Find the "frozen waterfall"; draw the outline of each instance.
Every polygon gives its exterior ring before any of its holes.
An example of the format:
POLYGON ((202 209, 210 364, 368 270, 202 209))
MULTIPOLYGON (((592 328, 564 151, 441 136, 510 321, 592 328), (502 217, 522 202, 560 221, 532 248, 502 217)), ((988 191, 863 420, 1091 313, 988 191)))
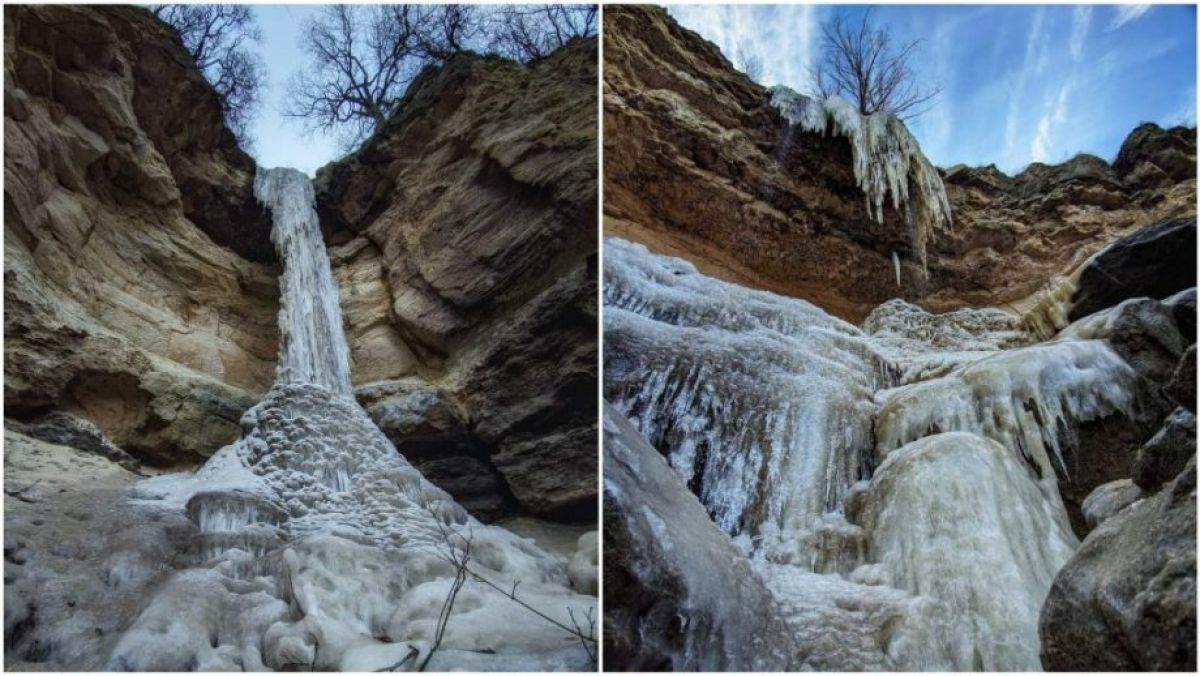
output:
POLYGON ((256 195, 273 213, 272 239, 282 260, 279 364, 275 386, 242 417, 243 438, 217 452, 198 472, 149 478, 134 488, 134 504, 158 518, 184 513, 194 528, 183 565, 155 586, 131 624, 113 644, 103 665, 113 670, 415 670, 427 662, 432 670, 569 670, 589 668, 593 656, 585 641, 564 629, 595 612, 596 597, 575 592, 596 570, 576 571, 563 556, 550 553, 502 528, 482 525, 408 463, 351 396, 348 352, 342 331, 339 301, 307 177, 289 168, 261 172, 255 181, 256 195), (464 559, 470 573, 445 617, 442 610, 464 559), (507 593, 519 589, 518 599, 541 616, 517 604, 507 593))
POLYGON ((302 172, 287 167, 259 171, 255 180, 255 194, 259 201, 270 210, 273 220, 271 238, 280 259, 286 262, 280 279, 281 309, 279 316, 280 342, 276 381, 280 383, 312 383, 343 395, 350 395, 349 352, 343 331, 337 288, 321 234, 312 184, 302 172))
MULTIPOLYGON (((882 305, 858 329, 805 302, 706 278, 686 261, 652 254, 643 246, 611 238, 605 241, 605 397, 666 460, 763 582, 778 613, 788 622, 797 645, 796 664, 823 670, 1040 670, 1037 615, 1055 574, 1077 546, 1056 483, 1066 470, 1060 455, 1080 425, 1105 416, 1130 415, 1136 405, 1135 374, 1105 342, 1065 332, 1056 341, 1038 344, 1019 318, 997 310, 963 310, 935 316, 899 299, 882 305)), ((712 608, 704 588, 722 583, 712 580, 693 589, 684 606, 712 608)), ((719 624, 736 627, 740 613, 760 610, 731 607, 719 624)), ((679 656, 680 665, 704 660, 695 655, 679 656)), ((660 546, 645 556, 670 557, 660 546)), ((670 514, 660 528, 671 533, 670 514)))

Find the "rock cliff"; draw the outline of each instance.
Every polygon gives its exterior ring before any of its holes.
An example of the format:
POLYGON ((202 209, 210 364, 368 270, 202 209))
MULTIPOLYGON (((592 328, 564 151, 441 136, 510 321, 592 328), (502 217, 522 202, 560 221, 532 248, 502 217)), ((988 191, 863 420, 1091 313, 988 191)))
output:
POLYGON ((493 497, 507 492, 519 507, 537 514, 595 518, 597 464, 596 233, 597 176, 596 39, 577 40, 529 68, 500 59, 461 54, 439 69, 428 69, 414 82, 394 118, 363 148, 317 173, 318 201, 333 241, 346 240, 332 250, 352 352, 354 380, 369 411, 403 450, 412 433, 429 453, 415 463, 470 493, 495 485, 490 512, 506 511, 493 497), (407 432, 399 420, 432 409, 440 431, 407 432), (429 440, 446 440, 435 453, 429 440))
POLYGON ((1025 299, 1113 239, 1165 217, 1195 214, 1195 130, 1142 125, 1129 136, 1113 164, 1085 154, 1055 167, 1035 163, 1013 178, 993 168, 956 167, 941 171, 952 211, 953 227, 932 229, 926 247, 927 271, 902 214, 886 203, 881 223, 872 217, 855 179, 851 142, 837 135, 813 133, 794 127, 771 104, 771 93, 736 70, 714 45, 675 23, 664 10, 640 5, 606 10, 604 94, 605 146, 605 233, 647 244, 654 251, 686 257, 704 272, 733 282, 806 299, 850 321, 861 321, 873 306, 898 296, 936 312, 981 305, 1026 307, 1025 299), (901 283, 897 288, 893 251, 901 261, 901 283))
POLYGON ((165 466, 192 463, 238 437, 238 418, 271 381, 276 349, 277 271, 269 262, 268 224, 250 191, 255 166, 223 124, 215 96, 171 31, 142 9, 74 6, 5 8, 5 415, 30 423, 57 409, 91 421, 109 440, 147 464, 165 466))

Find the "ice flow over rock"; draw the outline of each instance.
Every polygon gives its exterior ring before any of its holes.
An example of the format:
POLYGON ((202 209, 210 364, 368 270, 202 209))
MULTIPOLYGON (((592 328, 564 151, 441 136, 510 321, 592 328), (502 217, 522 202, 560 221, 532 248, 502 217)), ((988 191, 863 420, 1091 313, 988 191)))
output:
POLYGON ((938 171, 922 153, 916 140, 896 116, 886 111, 864 116, 851 104, 839 97, 834 96, 822 102, 799 94, 784 86, 771 87, 771 103, 790 124, 812 133, 832 133, 847 139, 851 145, 855 177, 865 196, 868 211, 882 224, 885 200, 890 194, 892 207, 903 216, 910 230, 911 243, 922 268, 927 264, 926 247, 931 230, 952 226, 951 207, 938 171))
MULTIPOLYGON (((1020 319, 992 310, 965 310, 936 316, 897 299, 878 307, 860 329, 830 316, 808 303, 707 278, 685 261, 651 254, 642 246, 611 238, 605 241, 605 397, 668 462, 726 537, 750 562, 797 641, 790 666, 826 670, 1039 670, 1038 612, 1055 575, 1077 545, 1058 491, 1064 449, 1082 423, 1107 416, 1134 414, 1137 376, 1104 340, 1081 339, 1069 330, 1055 341, 1039 344, 1020 328, 1020 319)), ((671 559, 687 547, 648 546, 640 555, 648 580, 687 565, 671 559)), ((719 607, 712 595, 722 580, 683 589, 681 608, 719 607)), ((703 626, 738 626, 738 613, 760 613, 760 608, 728 607, 726 617, 705 616, 703 626)), ((662 532, 683 538, 688 529, 672 530, 672 513, 656 513, 662 532)), ((713 663, 702 655, 678 653, 672 660, 678 665, 713 663)), ((606 474, 606 492, 633 490, 606 474)), ((683 641, 681 651, 703 650, 704 641, 683 641)))
POLYGON ((307 177, 291 169, 273 169, 258 175, 255 192, 275 217, 272 238, 283 261, 280 358, 276 384, 242 419, 243 438, 216 453, 198 472, 151 478, 134 488, 134 501, 148 510, 185 511, 196 527, 193 564, 166 577, 113 647, 104 666, 120 670, 413 670, 434 652, 428 669, 581 669, 590 666, 590 649, 564 629, 594 613, 595 597, 574 592, 584 581, 572 579, 567 560, 503 529, 480 524, 404 459, 350 395, 349 363, 338 303, 307 177), (438 651, 432 652, 443 607, 457 574, 454 563, 469 551, 469 577, 449 612, 438 651), (498 590, 517 589, 519 599, 545 617, 532 613, 498 590))

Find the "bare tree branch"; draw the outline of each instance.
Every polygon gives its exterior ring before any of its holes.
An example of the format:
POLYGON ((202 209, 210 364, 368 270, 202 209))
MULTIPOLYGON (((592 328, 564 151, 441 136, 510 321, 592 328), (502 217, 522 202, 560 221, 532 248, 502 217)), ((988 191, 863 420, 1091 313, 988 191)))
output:
POLYGON ((194 5, 155 5, 152 10, 155 15, 174 29, 193 59, 196 66, 213 86, 218 95, 226 123, 243 146, 249 146, 248 127, 258 111, 261 91, 266 79, 266 70, 260 55, 249 50, 249 43, 262 41, 262 33, 249 6, 220 4, 194 5))
POLYGON ((894 48, 887 28, 875 29, 871 23, 872 10, 867 9, 856 27, 850 24, 841 13, 822 25, 822 48, 820 57, 812 73, 816 93, 823 98, 839 95, 855 104, 861 114, 868 115, 882 111, 890 112, 904 119, 911 119, 927 111, 941 91, 940 87, 925 88, 918 86, 916 75, 908 65, 919 47, 920 41, 911 41, 894 48))

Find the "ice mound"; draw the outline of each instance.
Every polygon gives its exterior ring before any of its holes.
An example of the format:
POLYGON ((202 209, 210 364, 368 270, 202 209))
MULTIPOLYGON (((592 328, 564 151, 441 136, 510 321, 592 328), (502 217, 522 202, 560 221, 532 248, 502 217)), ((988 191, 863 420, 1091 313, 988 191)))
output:
POLYGON ((900 119, 890 113, 882 112, 864 116, 851 104, 836 96, 821 102, 799 94, 783 85, 770 88, 771 103, 789 123, 807 132, 824 134, 828 132, 847 139, 852 147, 855 177, 865 196, 868 213, 882 224, 885 199, 890 195, 892 207, 903 216, 910 230, 910 241, 922 268, 926 266, 926 244, 932 230, 952 227, 952 218, 950 204, 938 171, 921 152, 917 142, 900 119))
POLYGON ((1028 468, 998 443, 971 433, 955 432, 925 437, 889 454, 865 491, 850 501, 857 521, 870 533, 872 560, 885 571, 889 585, 920 598, 891 630, 886 651, 900 670, 935 670, 1028 671, 1041 669, 1037 624, 1039 611, 1054 577, 1078 545, 1061 507, 1048 500, 1037 484, 1030 480, 1028 468))
POLYGON ((256 178, 256 191, 275 217, 272 236, 283 262, 280 360, 275 387, 242 418, 243 437, 216 453, 199 472, 148 478, 132 490, 133 503, 149 514, 185 512, 196 528, 190 563, 165 577, 112 647, 105 664, 111 670, 251 670, 586 669, 594 667, 595 598, 571 591, 571 577, 595 579, 595 558, 572 562, 502 528, 482 525, 408 463, 350 395, 349 362, 337 299, 306 176, 291 170, 269 170, 256 178))

